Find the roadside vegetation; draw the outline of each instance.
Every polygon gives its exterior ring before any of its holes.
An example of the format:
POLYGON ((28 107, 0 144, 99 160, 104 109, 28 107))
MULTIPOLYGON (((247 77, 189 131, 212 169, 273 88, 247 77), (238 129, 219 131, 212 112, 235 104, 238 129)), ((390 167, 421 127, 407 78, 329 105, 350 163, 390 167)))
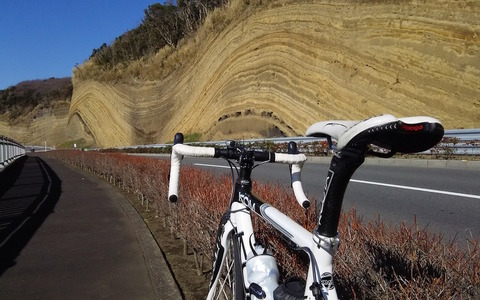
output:
MULTIPOLYGON (((342 215, 339 227, 342 240, 335 262, 336 282, 341 299, 476 299, 480 293, 480 248, 478 237, 473 236, 461 248, 453 241, 445 241, 442 236, 429 233, 426 229, 418 228, 414 220, 409 224, 403 223, 393 227, 385 224, 381 219, 365 222, 353 211, 347 211, 342 215)), ((186 270, 174 270, 176 277, 185 295, 205 296, 207 289, 215 236, 219 220, 228 201, 231 190, 231 179, 227 176, 221 176, 184 165, 180 178, 181 189, 179 199, 189 199, 172 205, 167 200, 169 161, 111 153, 72 151, 50 151, 49 156, 83 169, 100 177, 134 196, 145 209, 155 213, 155 218, 148 222, 149 226, 159 224, 170 232, 172 236, 183 242, 185 255, 193 251, 194 263, 187 269, 192 274, 185 274, 186 270), (204 282, 201 289, 191 290, 191 276, 199 276, 204 282), (216 183, 215 191, 207 187, 212 182, 216 183)), ((254 192, 269 203, 279 208, 308 229, 313 229, 317 221, 317 208, 313 206, 305 211, 295 201, 290 189, 274 184, 255 183, 254 192)), ((268 241, 269 248, 273 250, 284 276, 304 276, 306 271, 305 256, 300 252, 287 252, 287 246, 279 234, 256 217, 253 224, 260 234, 258 241, 268 241)), ((313 204, 319 195, 309 195, 313 204)))

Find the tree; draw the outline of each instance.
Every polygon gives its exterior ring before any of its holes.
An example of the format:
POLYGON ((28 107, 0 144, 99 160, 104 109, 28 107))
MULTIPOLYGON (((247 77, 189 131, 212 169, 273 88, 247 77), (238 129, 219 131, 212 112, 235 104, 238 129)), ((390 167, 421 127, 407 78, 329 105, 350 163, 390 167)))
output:
POLYGON ((199 25, 203 23, 209 11, 221 6, 225 5, 228 1, 224 0, 178 0, 179 17, 183 20, 184 25, 183 29, 183 33, 185 36, 193 32, 197 29, 199 25))
POLYGON ((96 64, 108 69, 114 68, 119 64, 139 59, 145 56, 153 54, 166 45, 176 48, 179 42, 182 38, 195 32, 199 26, 204 22, 208 12, 215 8, 226 4, 228 0, 178 0, 178 7, 173 4, 173 1, 169 1, 168 4, 152 4, 144 11, 145 15, 141 25, 134 29, 129 31, 118 37, 115 40, 111 45, 104 44, 99 48, 93 50, 90 59, 96 64))
POLYGON ((143 22, 147 28, 151 30, 154 37, 161 37, 167 45, 176 48, 182 34, 181 21, 177 13, 177 7, 171 4, 165 5, 160 4, 156 3, 149 6, 145 11, 145 18, 143 22))

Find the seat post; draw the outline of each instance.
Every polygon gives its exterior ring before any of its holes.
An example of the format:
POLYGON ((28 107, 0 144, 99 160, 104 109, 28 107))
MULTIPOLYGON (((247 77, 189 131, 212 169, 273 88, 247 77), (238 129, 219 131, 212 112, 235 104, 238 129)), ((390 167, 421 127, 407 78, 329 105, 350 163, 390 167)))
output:
POLYGON ((323 200, 321 206, 318 224, 316 230, 320 235, 328 237, 335 237, 337 234, 338 225, 344 196, 347 186, 352 176, 359 166, 364 162, 366 149, 361 151, 355 148, 346 147, 340 151, 336 152, 333 157, 331 162, 326 181, 323 200))

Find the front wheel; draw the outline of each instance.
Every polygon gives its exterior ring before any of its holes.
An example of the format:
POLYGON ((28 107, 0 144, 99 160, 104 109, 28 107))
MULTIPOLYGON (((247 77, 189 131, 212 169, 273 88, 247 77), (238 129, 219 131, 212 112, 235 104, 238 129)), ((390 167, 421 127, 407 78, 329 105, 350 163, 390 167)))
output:
POLYGON ((240 248, 239 239, 233 232, 229 237, 225 249, 220 245, 217 246, 221 248, 216 250, 216 260, 213 265, 211 285, 207 299, 230 299, 238 300, 241 299, 245 299, 245 294, 243 280, 240 248))

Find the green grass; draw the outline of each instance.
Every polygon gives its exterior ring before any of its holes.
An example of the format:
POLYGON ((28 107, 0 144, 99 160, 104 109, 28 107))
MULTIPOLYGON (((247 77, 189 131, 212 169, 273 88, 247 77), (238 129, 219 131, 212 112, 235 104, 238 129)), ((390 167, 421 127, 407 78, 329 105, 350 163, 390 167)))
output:
POLYGON ((78 150, 80 148, 85 148, 89 146, 84 138, 74 140, 66 141, 56 146, 60 149, 65 149, 74 148, 74 144, 78 150))
POLYGON ((190 133, 192 134, 188 134, 184 135, 184 141, 185 143, 194 142, 199 142, 201 137, 201 133, 190 133))

